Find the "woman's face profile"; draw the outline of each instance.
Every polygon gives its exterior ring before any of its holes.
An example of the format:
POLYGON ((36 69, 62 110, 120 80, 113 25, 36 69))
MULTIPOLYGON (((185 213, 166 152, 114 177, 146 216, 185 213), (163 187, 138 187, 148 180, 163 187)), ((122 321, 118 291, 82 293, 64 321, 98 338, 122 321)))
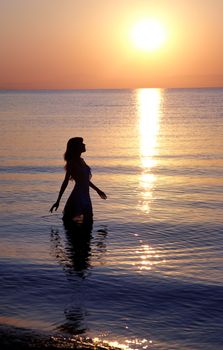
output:
POLYGON ((86 152, 86 147, 84 143, 82 142, 80 146, 81 148, 81 153, 84 152, 86 152))

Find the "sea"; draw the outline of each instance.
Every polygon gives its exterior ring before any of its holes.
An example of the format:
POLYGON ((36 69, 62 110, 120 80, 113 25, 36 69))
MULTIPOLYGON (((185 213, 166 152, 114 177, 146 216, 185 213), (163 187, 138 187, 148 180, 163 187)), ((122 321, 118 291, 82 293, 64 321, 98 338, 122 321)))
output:
POLYGON ((45 91, 0 91, 0 179, 1 193, 0 214, 1 218, 0 273, 0 338, 3 345, 15 342, 34 343, 34 339, 46 345, 50 340, 58 348, 70 348, 75 345, 97 349, 102 348, 164 350, 223 350, 223 179, 223 88, 163 89, 140 89, 45 91), (92 188, 91 195, 94 212, 94 223, 91 233, 87 237, 74 233, 71 238, 64 227, 62 219, 63 208, 75 182, 70 181, 57 211, 50 214, 49 209, 56 200, 65 174, 63 157, 68 139, 77 136, 83 137, 87 151, 81 155, 92 170, 92 182, 107 194, 107 200, 102 200, 92 188))

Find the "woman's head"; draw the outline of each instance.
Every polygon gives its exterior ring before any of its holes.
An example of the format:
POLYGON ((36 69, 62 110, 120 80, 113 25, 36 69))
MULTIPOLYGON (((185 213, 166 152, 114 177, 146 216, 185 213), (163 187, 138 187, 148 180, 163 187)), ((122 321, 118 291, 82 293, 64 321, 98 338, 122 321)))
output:
POLYGON ((86 151, 85 146, 85 145, 83 142, 83 138, 81 137, 76 137, 69 139, 69 141, 67 143, 67 147, 64 156, 65 161, 69 162, 70 161, 73 159, 80 157, 81 153, 86 151))

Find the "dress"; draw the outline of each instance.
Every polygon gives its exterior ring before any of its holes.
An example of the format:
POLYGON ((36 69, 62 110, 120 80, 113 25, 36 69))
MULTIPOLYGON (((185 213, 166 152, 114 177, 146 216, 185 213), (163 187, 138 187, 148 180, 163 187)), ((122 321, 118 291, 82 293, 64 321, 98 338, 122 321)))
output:
POLYGON ((73 164, 72 166, 71 175, 75 182, 75 185, 65 205, 63 213, 63 221, 77 221, 81 217, 87 220, 92 220, 93 215, 92 206, 89 190, 89 184, 91 176, 91 172, 90 168, 81 157, 80 162, 73 164))

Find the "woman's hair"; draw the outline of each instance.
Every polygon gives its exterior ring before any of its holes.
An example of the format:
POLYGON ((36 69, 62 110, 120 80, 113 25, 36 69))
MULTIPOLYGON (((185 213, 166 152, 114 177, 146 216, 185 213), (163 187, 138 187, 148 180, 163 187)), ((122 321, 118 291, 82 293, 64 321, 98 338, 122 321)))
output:
POLYGON ((66 151, 64 155, 64 159, 66 162, 65 166, 65 170, 67 170, 70 168, 71 168, 73 162, 78 161, 79 157, 80 159, 81 149, 81 145, 83 142, 83 138, 81 137, 75 137, 68 140, 67 145, 66 151))

